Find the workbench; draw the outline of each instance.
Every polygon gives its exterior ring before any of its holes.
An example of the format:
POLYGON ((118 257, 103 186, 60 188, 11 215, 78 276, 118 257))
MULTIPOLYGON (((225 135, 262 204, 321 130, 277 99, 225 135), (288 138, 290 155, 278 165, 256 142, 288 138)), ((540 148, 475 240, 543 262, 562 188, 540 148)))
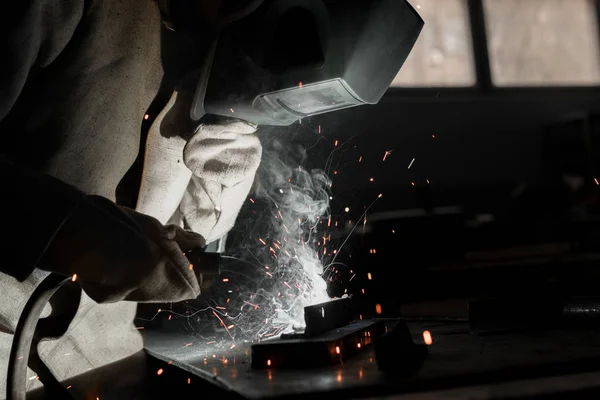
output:
MULTIPOLYGON (((267 369, 255 370, 250 367, 250 343, 240 343, 230 350, 231 340, 208 344, 202 338, 191 338, 190 334, 144 330, 147 352, 70 380, 73 398, 126 399, 201 398, 268 399, 320 399, 362 398, 406 400, 463 399, 530 398, 550 394, 559 398, 597 398, 600 393, 600 335, 590 330, 565 330, 496 334, 487 336, 474 336, 468 333, 468 324, 464 322, 408 321, 415 342, 422 342, 422 330, 429 330, 433 338, 428 357, 414 377, 403 377, 393 373, 384 374, 378 370, 371 347, 354 357, 343 361, 342 365, 310 369, 292 370, 267 369)), ((39 391, 28 397, 42 398, 39 391)))

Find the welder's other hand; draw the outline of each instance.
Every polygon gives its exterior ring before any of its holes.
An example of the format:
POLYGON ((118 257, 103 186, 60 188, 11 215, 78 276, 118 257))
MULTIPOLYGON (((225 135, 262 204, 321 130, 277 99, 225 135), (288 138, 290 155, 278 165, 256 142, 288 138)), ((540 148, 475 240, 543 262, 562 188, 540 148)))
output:
POLYGON ((262 155, 262 146, 256 134, 257 126, 248 122, 237 120, 229 120, 201 126, 184 147, 184 163, 192 172, 192 177, 181 201, 177 214, 191 229, 203 235, 209 243, 223 236, 232 228, 239 212, 252 186, 262 155))
POLYGON ((164 226, 156 219, 129 209, 120 207, 108 200, 98 196, 86 196, 79 204, 57 232, 44 255, 38 267, 68 275, 77 274, 79 282, 88 295, 98 302, 112 302, 122 300, 128 300, 142 302, 172 302, 196 298, 200 293, 201 275, 191 268, 188 260, 183 253, 194 248, 204 246, 204 237, 172 225, 164 226))
POLYGON ((239 120, 228 120, 212 124, 203 125, 199 127, 194 135, 187 143, 184 149, 184 162, 194 175, 206 181, 217 182, 227 187, 234 186, 250 176, 253 177, 261 160, 262 148, 259 140, 254 134, 258 127, 251 123, 239 120))

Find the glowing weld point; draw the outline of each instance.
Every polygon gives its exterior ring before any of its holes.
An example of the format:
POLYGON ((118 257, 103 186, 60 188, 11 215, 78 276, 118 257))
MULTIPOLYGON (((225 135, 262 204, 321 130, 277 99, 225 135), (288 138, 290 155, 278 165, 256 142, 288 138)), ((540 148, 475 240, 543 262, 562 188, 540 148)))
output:
POLYGON ((423 339, 426 345, 431 345, 432 343, 432 338, 431 334, 428 330, 424 330, 426 331, 423 331, 423 339))
POLYGON ((158 376, 162 375, 162 374, 164 371, 162 368, 158 370, 157 373, 158 376))
POLYGON ((72 277, 72 282, 75 282, 77 279, 77 274, 73 274, 72 277))

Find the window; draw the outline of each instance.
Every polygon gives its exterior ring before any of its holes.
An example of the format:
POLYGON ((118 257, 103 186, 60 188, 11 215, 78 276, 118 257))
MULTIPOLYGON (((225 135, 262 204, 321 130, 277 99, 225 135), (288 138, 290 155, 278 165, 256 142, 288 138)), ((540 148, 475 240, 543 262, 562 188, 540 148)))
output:
POLYGON ((499 86, 525 86, 590 85, 600 83, 600 58, 596 12, 593 0, 483 0, 493 83, 499 86))
POLYGON ((396 87, 424 87, 447 86, 471 86, 475 84, 475 77, 468 13, 465 0, 408 0, 417 11, 426 23, 412 51, 391 86, 396 87))

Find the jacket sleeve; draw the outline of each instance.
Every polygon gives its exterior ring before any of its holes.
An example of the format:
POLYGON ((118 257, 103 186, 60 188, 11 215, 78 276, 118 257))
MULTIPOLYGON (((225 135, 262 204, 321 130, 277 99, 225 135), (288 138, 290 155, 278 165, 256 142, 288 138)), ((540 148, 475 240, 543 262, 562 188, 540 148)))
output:
POLYGON ((0 212, 4 232, 0 241, 0 254, 3 254, 3 259, 0 263, 0 271, 7 273, 20 280, 24 280, 31 272, 58 229, 84 195, 83 193, 59 180, 49 176, 29 171, 5 161, 0 163, 0 212))
MULTIPOLYGON (((3 259, 0 263, 0 271, 5 272, 20 280, 25 279, 32 271, 36 262, 59 226, 83 194, 76 189, 56 179, 32 171, 28 171, 11 163, 3 155, 7 149, 0 148, 0 215, 4 232, 0 240, 0 248, 3 259)), ((0 28, 0 45, 3 55, 0 65, 0 121, 4 120, 17 101, 29 77, 50 64, 60 53, 70 40, 83 14, 84 2, 76 0, 24 0, 10 3, 0 28)), ((0 140, 13 133, 4 124, 0 136, 0 140)))

